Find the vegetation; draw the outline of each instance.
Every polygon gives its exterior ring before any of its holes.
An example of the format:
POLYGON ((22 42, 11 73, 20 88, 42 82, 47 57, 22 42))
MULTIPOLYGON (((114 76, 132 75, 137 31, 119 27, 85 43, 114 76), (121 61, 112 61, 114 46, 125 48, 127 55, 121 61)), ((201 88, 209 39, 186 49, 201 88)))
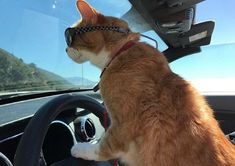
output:
POLYGON ((24 63, 23 59, 18 58, 13 55, 2 49, 0 49, 0 91, 22 91, 43 90, 59 90, 71 87, 72 84, 67 81, 61 77, 55 74, 39 68, 34 64, 33 63, 29 64, 24 63))

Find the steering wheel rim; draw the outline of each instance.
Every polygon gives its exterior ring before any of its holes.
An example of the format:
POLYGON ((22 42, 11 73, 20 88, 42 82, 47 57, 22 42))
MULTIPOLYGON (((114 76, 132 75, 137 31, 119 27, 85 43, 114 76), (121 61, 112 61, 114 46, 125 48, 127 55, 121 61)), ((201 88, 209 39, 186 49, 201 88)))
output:
POLYGON ((30 121, 25 130, 18 145, 15 156, 14 161, 14 166, 39 166, 40 153, 43 143, 45 137, 51 123, 61 112, 75 108, 83 108, 88 110, 98 117, 102 125, 105 126, 107 123, 107 113, 104 106, 97 101, 88 96, 82 95, 70 94, 66 94, 55 98, 51 100, 40 108, 35 114, 30 121))

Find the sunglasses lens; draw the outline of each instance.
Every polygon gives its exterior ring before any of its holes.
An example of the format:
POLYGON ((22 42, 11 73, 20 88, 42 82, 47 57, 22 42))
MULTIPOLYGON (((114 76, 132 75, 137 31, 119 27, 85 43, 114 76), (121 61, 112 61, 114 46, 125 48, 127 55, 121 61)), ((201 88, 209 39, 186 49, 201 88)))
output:
POLYGON ((72 28, 67 28, 65 31, 65 39, 68 46, 70 46, 72 42, 73 33, 72 32, 72 28))

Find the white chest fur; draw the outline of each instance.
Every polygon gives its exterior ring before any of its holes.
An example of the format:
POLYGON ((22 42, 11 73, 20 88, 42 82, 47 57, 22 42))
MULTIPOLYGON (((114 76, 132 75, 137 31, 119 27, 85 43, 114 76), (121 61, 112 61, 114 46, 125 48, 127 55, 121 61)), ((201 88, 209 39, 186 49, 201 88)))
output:
POLYGON ((110 52, 105 49, 106 48, 101 49, 101 51, 97 54, 86 50, 82 50, 78 51, 78 50, 71 47, 68 47, 66 50, 67 53, 71 59, 80 64, 85 62, 88 61, 89 61, 94 65, 101 69, 103 69, 107 63, 108 63, 110 59, 109 54, 110 56, 110 52))

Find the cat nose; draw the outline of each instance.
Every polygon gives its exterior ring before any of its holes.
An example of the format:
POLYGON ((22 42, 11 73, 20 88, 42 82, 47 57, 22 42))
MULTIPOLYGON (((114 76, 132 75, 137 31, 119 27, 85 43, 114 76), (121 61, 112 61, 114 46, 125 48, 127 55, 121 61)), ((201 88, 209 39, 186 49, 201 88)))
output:
POLYGON ((66 52, 68 52, 68 48, 66 48, 66 52))

